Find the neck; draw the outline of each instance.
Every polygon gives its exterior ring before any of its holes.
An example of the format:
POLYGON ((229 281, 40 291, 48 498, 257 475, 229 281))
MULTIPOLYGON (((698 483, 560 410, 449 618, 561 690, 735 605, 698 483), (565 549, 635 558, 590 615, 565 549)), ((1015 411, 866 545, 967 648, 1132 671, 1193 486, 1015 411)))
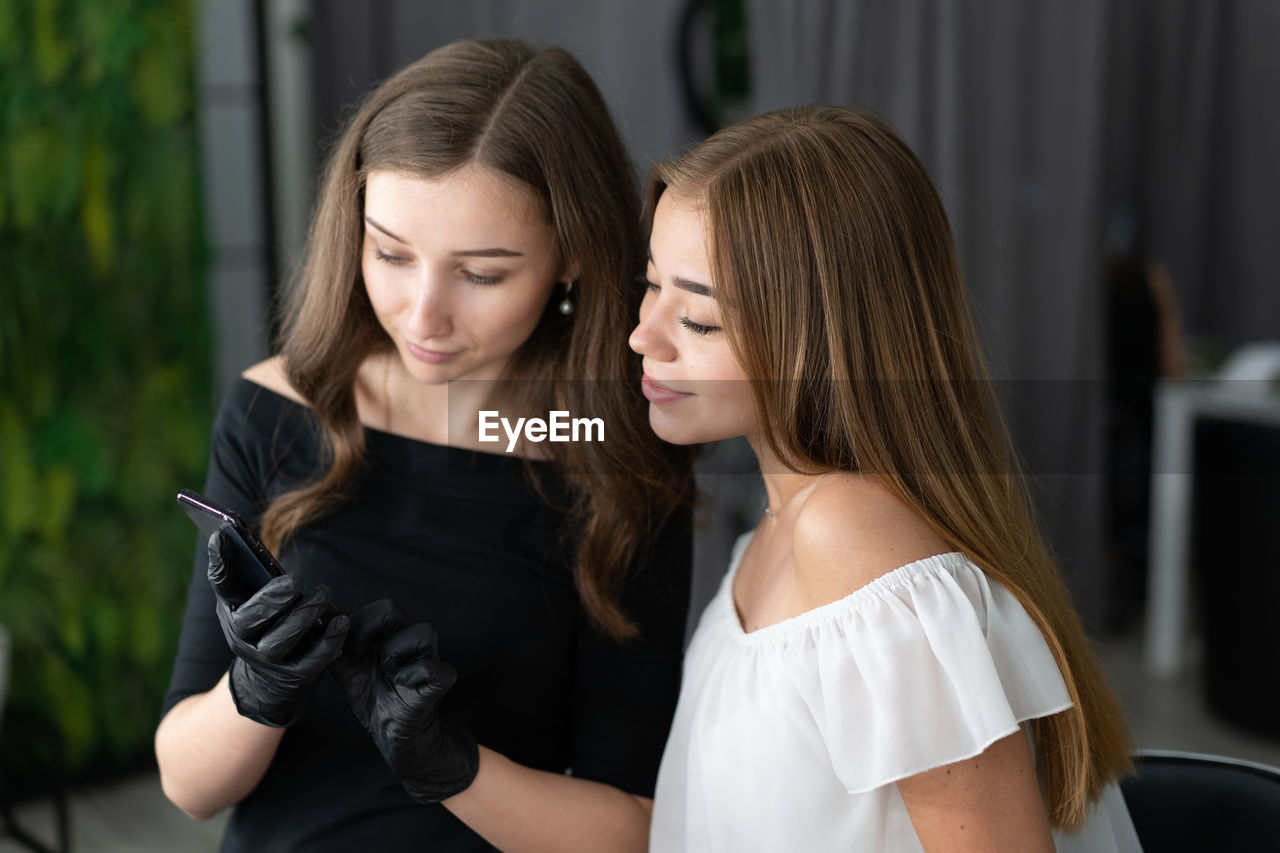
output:
POLYGON ((778 517, 797 495, 816 484, 821 474, 808 474, 796 472, 787 468, 770 449, 761 436, 748 437, 748 441, 757 458, 763 478, 767 501, 766 508, 767 517, 778 517))
POLYGON ((429 384, 416 380, 408 374, 396 353, 391 351, 372 358, 360 375, 368 406, 361 412, 362 422, 391 433, 436 444, 467 447, 476 445, 479 409, 494 408, 491 398, 492 384, 487 382, 460 382, 429 384))

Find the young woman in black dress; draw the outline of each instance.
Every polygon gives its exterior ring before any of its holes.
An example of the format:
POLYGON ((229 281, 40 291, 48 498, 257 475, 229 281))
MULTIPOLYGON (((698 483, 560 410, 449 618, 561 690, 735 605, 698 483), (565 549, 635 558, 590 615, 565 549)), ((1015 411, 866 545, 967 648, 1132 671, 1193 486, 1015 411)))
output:
POLYGON ((321 186, 305 264, 291 295, 279 355, 248 370, 228 394, 216 419, 206 494, 252 521, 289 572, 250 597, 237 588, 218 536, 198 553, 174 674, 155 744, 165 792, 183 811, 200 818, 234 806, 223 850, 391 850, 644 849, 656 770, 678 690, 690 558, 689 459, 652 435, 626 338, 641 296, 633 281, 643 268, 637 195, 631 166, 597 88, 567 53, 508 41, 456 42, 411 65, 371 92, 335 147, 321 186), (481 440, 480 411, 515 421, 559 411, 602 422, 590 440, 551 442, 527 432, 514 446, 481 440), (403 711, 429 701, 429 726, 403 711))

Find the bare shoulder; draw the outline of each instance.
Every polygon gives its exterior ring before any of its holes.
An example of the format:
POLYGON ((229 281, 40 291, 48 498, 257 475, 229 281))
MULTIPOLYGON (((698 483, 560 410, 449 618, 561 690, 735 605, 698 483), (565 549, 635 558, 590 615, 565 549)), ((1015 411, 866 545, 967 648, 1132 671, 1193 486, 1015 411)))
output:
POLYGON ((825 476, 797 513, 793 538, 793 550, 797 577, 808 599, 817 605, 837 600, 901 566, 952 550, 927 521, 877 479, 863 475, 838 473, 825 476))
POLYGON ((260 362, 242 372, 242 377, 261 386, 304 405, 307 405, 306 401, 298 391, 291 384, 286 373, 284 361, 282 356, 277 355, 260 362))

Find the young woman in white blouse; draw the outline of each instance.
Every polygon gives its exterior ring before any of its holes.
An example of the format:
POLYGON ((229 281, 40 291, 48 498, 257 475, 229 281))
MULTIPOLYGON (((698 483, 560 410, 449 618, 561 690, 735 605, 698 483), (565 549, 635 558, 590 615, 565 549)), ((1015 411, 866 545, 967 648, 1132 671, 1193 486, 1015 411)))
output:
POLYGON ((665 440, 686 445, 745 434, 758 455, 769 501, 758 527, 739 541, 721 589, 706 610, 686 656, 680 701, 659 774, 650 844, 653 851, 1016 851, 1140 849, 1116 782, 1129 766, 1127 727, 1035 522, 1003 423, 991 401, 945 212, 921 162, 883 121, 836 107, 812 107, 765 114, 723 130, 683 156, 655 168, 649 195, 653 213, 647 292, 630 345, 642 355, 651 426, 665 440))

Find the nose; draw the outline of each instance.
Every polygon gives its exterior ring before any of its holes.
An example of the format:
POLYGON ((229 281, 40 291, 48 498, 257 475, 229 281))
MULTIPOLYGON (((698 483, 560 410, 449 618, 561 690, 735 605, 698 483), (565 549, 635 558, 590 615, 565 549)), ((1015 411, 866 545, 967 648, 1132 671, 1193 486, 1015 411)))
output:
POLYGON ((656 293, 648 293, 642 302, 639 314, 639 321, 629 337, 628 342, 633 351, 649 359, 660 362, 672 362, 677 354, 674 346, 659 322, 662 313, 658 310, 656 293))
POLYGON ((424 276, 420 283, 411 308, 406 331, 419 341, 426 342, 433 338, 443 338, 452 333, 451 311, 448 299, 447 288, 443 282, 435 282, 428 276, 424 276))

